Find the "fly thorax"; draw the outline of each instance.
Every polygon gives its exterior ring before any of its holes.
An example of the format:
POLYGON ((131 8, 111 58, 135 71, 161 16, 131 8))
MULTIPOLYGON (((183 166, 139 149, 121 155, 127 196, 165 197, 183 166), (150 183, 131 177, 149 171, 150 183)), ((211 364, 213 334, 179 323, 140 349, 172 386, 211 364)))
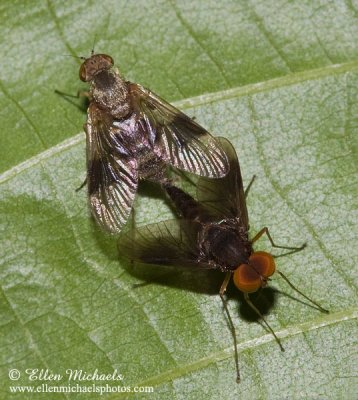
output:
POLYGON ((128 142, 135 144, 135 138, 137 129, 137 125, 136 118, 135 114, 132 114, 125 117, 126 118, 117 119, 113 120, 112 124, 114 129, 118 130, 120 132, 121 136, 125 137, 128 142))
POLYGON ((107 111, 115 118, 119 119, 128 115, 131 111, 131 106, 129 98, 129 93, 127 83, 121 78, 119 74, 111 70, 106 70, 97 74, 91 82, 92 86, 91 90, 93 99, 99 107, 107 111))
POLYGON ((209 258, 213 260, 224 270, 229 270, 237 268, 238 265, 247 262, 248 258, 252 251, 251 244, 247 239, 246 235, 242 236, 238 230, 224 224, 213 224, 206 228, 200 244, 202 250, 207 256, 209 258))

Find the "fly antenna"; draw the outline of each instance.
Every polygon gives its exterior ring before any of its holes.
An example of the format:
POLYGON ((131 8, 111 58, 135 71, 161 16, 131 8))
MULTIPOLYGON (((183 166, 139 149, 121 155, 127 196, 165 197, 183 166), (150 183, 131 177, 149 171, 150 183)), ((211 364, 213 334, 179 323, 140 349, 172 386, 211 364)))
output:
POLYGON ((91 56, 94 55, 94 49, 96 41, 96 34, 94 37, 91 53, 91 56))
POLYGON ((66 57, 71 57, 83 60, 86 60, 86 57, 82 56, 78 56, 66 54, 65 55, 61 55, 61 56, 66 57))
POLYGON ((320 311, 327 314, 330 312, 319 305, 319 304, 311 299, 303 293, 296 287, 292 284, 288 278, 281 272, 277 270, 275 271, 286 281, 289 286, 303 297, 310 302, 315 305, 318 309, 320 311))

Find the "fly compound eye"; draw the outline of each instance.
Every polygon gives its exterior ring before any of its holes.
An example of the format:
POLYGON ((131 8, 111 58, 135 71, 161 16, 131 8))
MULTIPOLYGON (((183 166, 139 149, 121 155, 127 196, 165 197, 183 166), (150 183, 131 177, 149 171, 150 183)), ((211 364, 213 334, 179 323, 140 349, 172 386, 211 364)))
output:
POLYGON ((233 278, 234 283, 237 288, 241 291, 245 293, 252 293, 256 291, 265 285, 267 278, 271 276, 275 271, 275 263, 273 258, 271 254, 264 252, 260 251, 258 252, 254 252, 249 258, 249 264, 242 264, 234 271, 233 278))
POLYGON ((266 252, 260 251, 256 252, 254 252, 249 258, 249 263, 252 267, 258 274, 264 278, 267 278, 274 274, 276 268, 274 259, 272 255, 266 252))
POLYGON ((245 293, 252 293, 257 291, 261 286, 261 278, 260 276, 251 265, 247 264, 241 264, 234 272, 233 277, 233 281, 236 287, 241 291, 245 293))
POLYGON ((81 66, 79 72, 79 76, 82 81, 86 82, 90 81, 99 73, 105 70, 111 69, 114 63, 113 59, 111 56, 104 54, 94 54, 89 58, 84 61, 81 66))
POLYGON ((113 58, 111 56, 104 54, 99 54, 99 55, 102 59, 105 65, 106 64, 107 64, 109 68, 113 66, 114 64, 113 58))
POLYGON ((86 82, 86 69, 85 62, 81 64, 79 72, 79 76, 80 80, 86 82))

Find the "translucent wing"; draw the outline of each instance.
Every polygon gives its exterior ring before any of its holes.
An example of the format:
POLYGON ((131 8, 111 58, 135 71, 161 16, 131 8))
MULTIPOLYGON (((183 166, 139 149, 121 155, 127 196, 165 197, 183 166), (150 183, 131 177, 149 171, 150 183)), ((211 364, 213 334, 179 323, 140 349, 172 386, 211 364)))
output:
POLYGON ((101 110, 92 102, 88 110, 88 117, 86 126, 87 150, 87 179, 89 200, 92 213, 98 224, 105 230, 111 233, 118 233, 129 217, 136 192, 138 183, 137 165, 136 161, 127 150, 120 131, 119 125, 113 124, 112 117, 101 110))
POLYGON ((129 88, 134 108, 141 117, 140 122, 142 131, 147 133, 151 139, 154 152, 158 155, 166 162, 178 168, 203 176, 217 178, 225 176, 229 170, 227 158, 223 150, 217 140, 213 137, 203 128, 190 118, 174 107, 153 93, 136 84, 130 83, 129 88))
POLYGON ((198 234, 202 227, 199 223, 185 220, 169 220, 160 223, 150 224, 122 234, 119 238, 118 245, 119 253, 131 260, 143 263, 150 264, 183 267, 191 267, 208 269, 215 268, 215 264, 205 262, 201 261, 198 246, 198 234))
POLYGON ((218 219, 230 218, 237 218, 248 230, 248 214, 246 204, 245 196, 238 158, 235 150, 229 141, 224 138, 217 138, 228 157, 230 171, 223 179, 211 179, 199 178, 197 185, 197 196, 198 200, 216 215, 218 219))

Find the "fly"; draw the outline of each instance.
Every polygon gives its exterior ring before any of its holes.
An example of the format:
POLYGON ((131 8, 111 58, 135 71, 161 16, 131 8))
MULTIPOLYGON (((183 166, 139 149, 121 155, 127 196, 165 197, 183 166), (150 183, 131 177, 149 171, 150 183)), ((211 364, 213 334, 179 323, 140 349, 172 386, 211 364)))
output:
POLYGON ((166 170, 168 165, 206 177, 220 178, 226 175, 229 169, 227 158, 218 141, 196 122, 149 90, 138 84, 127 81, 122 77, 118 70, 113 67, 114 63, 111 56, 104 54, 96 54, 92 51, 90 58, 80 57, 84 60, 78 73, 81 80, 90 84, 88 96, 90 102, 87 113, 87 120, 84 126, 86 134, 87 158, 87 183, 90 208, 96 221, 102 228, 110 233, 118 233, 129 217, 137 190, 139 180, 144 179, 163 183, 166 179, 166 170))
POLYGON ((237 345, 235 330, 224 296, 231 277, 235 285, 243 294, 246 302, 256 314, 260 317, 283 351, 281 342, 262 314, 250 299, 249 294, 264 288, 275 271, 296 291, 315 306, 322 312, 327 313, 325 309, 305 295, 292 284, 284 274, 276 269, 274 258, 271 254, 263 251, 254 251, 253 246, 265 233, 273 247, 297 251, 302 250, 305 246, 297 247, 278 246, 274 242, 267 227, 260 230, 253 238, 249 240, 249 221, 246 203, 246 193, 244 189, 239 164, 235 150, 225 138, 219 140, 228 157, 230 170, 225 178, 212 180, 200 178, 197 185, 197 200, 182 190, 169 183, 162 184, 181 219, 161 222, 141 227, 126 235, 122 235, 118 244, 119 252, 131 260, 143 263, 161 265, 167 265, 205 269, 217 269, 226 274, 219 292, 230 326, 234 341, 237 381, 240 380, 237 345))

